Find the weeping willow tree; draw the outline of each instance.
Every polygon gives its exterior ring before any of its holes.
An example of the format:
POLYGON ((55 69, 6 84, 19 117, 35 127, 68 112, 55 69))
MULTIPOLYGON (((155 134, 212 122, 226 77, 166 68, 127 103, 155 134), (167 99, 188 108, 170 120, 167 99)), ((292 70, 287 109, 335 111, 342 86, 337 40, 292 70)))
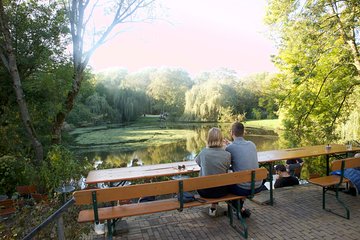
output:
MULTIPOLYGON (((360 54, 359 49, 360 39, 359 32, 360 2, 351 0, 340 1, 328 0, 308 0, 304 1, 294 0, 270 0, 268 5, 266 21, 271 27, 273 36, 277 44, 279 51, 274 61, 280 72, 272 81, 271 86, 274 97, 279 105, 279 113, 285 128, 285 137, 288 141, 287 145, 311 144, 322 143, 339 139, 341 136, 337 130, 346 124, 352 114, 359 111, 358 95, 360 82, 360 54)), ((360 125, 359 120, 353 123, 353 129, 359 129, 360 125)))
POLYGON ((234 112, 234 107, 237 101, 237 95, 236 90, 234 87, 238 80, 236 72, 228 69, 220 69, 213 72, 205 72, 196 77, 195 81, 196 83, 190 90, 186 92, 185 101, 184 118, 185 120, 216 121, 233 121, 232 117, 234 112))

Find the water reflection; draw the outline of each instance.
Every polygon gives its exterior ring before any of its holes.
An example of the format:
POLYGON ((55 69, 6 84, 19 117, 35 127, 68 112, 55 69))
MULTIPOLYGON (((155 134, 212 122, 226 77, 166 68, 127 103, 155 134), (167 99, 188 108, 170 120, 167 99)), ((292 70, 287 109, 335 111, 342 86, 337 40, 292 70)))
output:
MULTIPOLYGON (((86 157, 96 163, 103 162, 98 168, 124 167, 131 166, 134 158, 138 160, 137 164, 142 165, 146 165, 193 160, 196 155, 206 144, 206 139, 208 130, 215 125, 203 125, 191 126, 178 126, 175 128, 185 128, 193 130, 195 134, 180 141, 170 143, 157 146, 148 146, 140 147, 134 151, 123 151, 119 150, 111 151, 97 151, 82 153, 78 153, 82 157, 86 157)), ((276 133, 272 131, 265 131, 261 129, 249 128, 251 129, 247 129, 247 134, 245 138, 254 142, 257 146, 258 151, 278 149, 278 137, 276 133)), ((229 125, 219 125, 223 132, 226 138, 230 139, 230 136, 227 136, 229 132, 229 125)))
MULTIPOLYGON (((145 142, 134 150, 114 150, 110 151, 106 150, 96 150, 84 153, 78 152, 81 158, 87 157, 94 165, 97 169, 134 166, 133 160, 137 159, 136 165, 146 165, 193 160, 196 156, 206 144, 207 131, 212 127, 220 127, 226 138, 230 139, 229 132, 229 124, 216 125, 212 124, 203 124, 183 125, 172 126, 168 126, 168 128, 181 129, 188 129, 194 132, 194 134, 188 134, 183 140, 155 146, 146 146, 145 142)), ((280 140, 278 136, 275 132, 261 129, 251 128, 247 128, 245 138, 252 141, 256 144, 258 151, 274 150, 286 148, 288 146, 280 146, 280 140)), ((312 175, 321 176, 325 174, 326 165, 325 156, 321 157, 312 157, 303 159, 305 163, 302 168, 301 177, 303 179, 309 179, 312 175)))

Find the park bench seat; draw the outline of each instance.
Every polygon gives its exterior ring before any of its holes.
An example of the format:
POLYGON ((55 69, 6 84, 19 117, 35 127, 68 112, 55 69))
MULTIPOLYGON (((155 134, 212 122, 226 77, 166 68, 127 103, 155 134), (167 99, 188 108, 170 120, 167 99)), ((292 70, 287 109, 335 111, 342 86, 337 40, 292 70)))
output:
MULTIPOLYGON (((99 221, 103 222, 104 220, 127 217, 143 215, 167 211, 175 210, 179 209, 179 201, 175 198, 168 199, 158 200, 155 201, 138 203, 134 204, 129 204, 114 206, 99 208, 98 211, 99 217, 99 221)), ((228 194, 227 196, 219 198, 201 198, 202 201, 205 201, 205 203, 197 201, 193 201, 188 203, 184 203, 183 208, 188 208, 193 207, 219 202, 224 202, 233 200, 244 199, 247 197, 243 196, 239 196, 232 194, 228 194)), ((78 222, 94 222, 95 220, 94 211, 91 209, 80 211, 78 218, 78 222)), ((196 198, 200 198, 198 195, 196 198)))
POLYGON ((196 201, 185 203, 174 197, 154 201, 120 205, 115 204, 119 201, 134 199, 150 196, 173 195, 178 195, 181 197, 184 192, 190 192, 199 189, 231 185, 237 183, 252 182, 252 189, 254 190, 255 182, 267 178, 267 171, 264 167, 252 170, 248 170, 239 172, 214 175, 177 180, 171 180, 160 182, 148 183, 126 186, 98 189, 83 190, 74 192, 75 205, 92 205, 92 209, 87 209, 80 211, 78 218, 78 222, 100 222, 107 221, 109 238, 112 239, 112 233, 115 222, 115 219, 148 214, 160 212, 176 210, 181 211, 185 208, 200 206, 206 204, 206 205, 217 202, 226 202, 228 206, 228 216, 230 220, 230 225, 234 227, 238 230, 233 224, 233 210, 237 211, 237 217, 239 218, 242 229, 241 233, 246 239, 248 234, 246 224, 239 213, 240 209, 233 207, 230 200, 239 200, 247 197, 230 194, 221 198, 207 199, 209 198, 201 198, 201 201, 196 201), (113 206, 103 206, 106 204, 113 203, 113 206))
POLYGON ((350 182, 347 178, 344 177, 344 173, 345 169, 352 168, 360 167, 360 158, 345 158, 347 159, 334 160, 331 167, 332 171, 336 171, 340 170, 340 175, 332 175, 321 177, 310 179, 309 180, 310 183, 320 186, 323 188, 322 206, 324 210, 326 210, 340 216, 350 219, 350 211, 346 205, 339 198, 339 193, 342 184, 350 182), (329 190, 334 190, 336 199, 339 204, 344 208, 346 212, 345 216, 339 214, 330 209, 326 208, 326 195, 329 190))
POLYGON ((16 212, 16 210, 14 200, 10 199, 3 199, 5 200, 0 200, 0 215, 1 217, 10 215, 11 214, 16 212))
POLYGON ((16 186, 16 190, 18 193, 20 197, 27 198, 31 198, 31 194, 36 193, 36 187, 33 185, 24 185, 22 186, 16 186))

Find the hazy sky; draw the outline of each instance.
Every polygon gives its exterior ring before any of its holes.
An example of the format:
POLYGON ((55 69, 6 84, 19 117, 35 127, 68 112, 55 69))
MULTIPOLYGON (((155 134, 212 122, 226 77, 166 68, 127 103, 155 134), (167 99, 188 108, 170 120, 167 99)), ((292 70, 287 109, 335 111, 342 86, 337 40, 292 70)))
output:
POLYGON ((240 74, 246 74, 264 71, 276 72, 275 66, 271 63, 270 55, 275 54, 276 50, 272 41, 268 39, 263 21, 266 1, 262 0, 163 0, 163 12, 166 16, 152 23, 136 23, 126 28, 118 35, 99 48, 91 58, 90 65, 97 71, 108 68, 117 67, 123 67, 133 72, 145 67, 181 67, 193 75, 203 71, 209 71, 224 67, 235 70, 240 74))

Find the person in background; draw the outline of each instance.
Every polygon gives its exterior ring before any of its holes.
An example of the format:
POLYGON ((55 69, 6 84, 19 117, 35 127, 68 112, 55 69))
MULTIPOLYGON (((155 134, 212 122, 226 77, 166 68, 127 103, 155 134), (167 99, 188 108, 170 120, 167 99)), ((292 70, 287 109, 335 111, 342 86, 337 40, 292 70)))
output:
POLYGON ((297 158, 295 159, 291 159, 286 161, 286 167, 288 170, 291 176, 297 176, 295 177, 300 178, 300 174, 303 163, 304 163, 302 159, 301 158, 297 158))
POLYGON ((299 183, 298 179, 294 176, 290 175, 287 171, 286 167, 284 165, 280 164, 281 165, 276 165, 275 169, 277 176, 278 174, 278 179, 276 179, 274 186, 275 188, 279 188, 289 186, 299 185, 299 183))
MULTIPOLYGON (((228 144, 225 150, 231 154, 231 167, 234 172, 253 169, 259 168, 258 158, 257 154, 256 145, 252 142, 244 139, 244 135, 245 129, 243 124, 239 122, 236 122, 232 124, 230 132, 233 140, 232 144, 229 140, 225 139, 225 143, 228 144)), ((231 186, 230 191, 232 193, 239 196, 247 196, 251 195, 251 182, 247 183, 237 184, 231 186)), ((241 201, 241 209, 240 209, 242 217, 250 217, 251 213, 250 210, 243 208, 244 201, 241 201)), ((255 194, 261 191, 265 188, 261 181, 257 181, 255 184, 255 194)))
MULTIPOLYGON (((342 192, 355 196, 356 196, 359 194, 360 190, 360 167, 355 167, 357 168, 350 168, 344 169, 344 177, 351 181, 348 189, 343 190, 342 192)), ((337 170, 330 173, 330 175, 341 175, 341 170, 337 170)), ((354 158, 360 158, 360 153, 356 153, 354 156, 354 158)))
MULTIPOLYGON (((207 142, 207 146, 196 156, 195 161, 200 167, 200 171, 199 175, 202 176, 217 174, 227 173, 229 169, 231 161, 230 153, 224 150, 223 140, 223 136, 219 128, 211 128, 208 133, 207 142)), ((227 186, 218 187, 203 189, 199 189, 198 192, 201 197, 208 198, 219 198, 224 196, 228 194, 229 190, 227 186)), ((217 208, 218 203, 213 203, 209 209, 209 216, 216 216, 217 208)))

